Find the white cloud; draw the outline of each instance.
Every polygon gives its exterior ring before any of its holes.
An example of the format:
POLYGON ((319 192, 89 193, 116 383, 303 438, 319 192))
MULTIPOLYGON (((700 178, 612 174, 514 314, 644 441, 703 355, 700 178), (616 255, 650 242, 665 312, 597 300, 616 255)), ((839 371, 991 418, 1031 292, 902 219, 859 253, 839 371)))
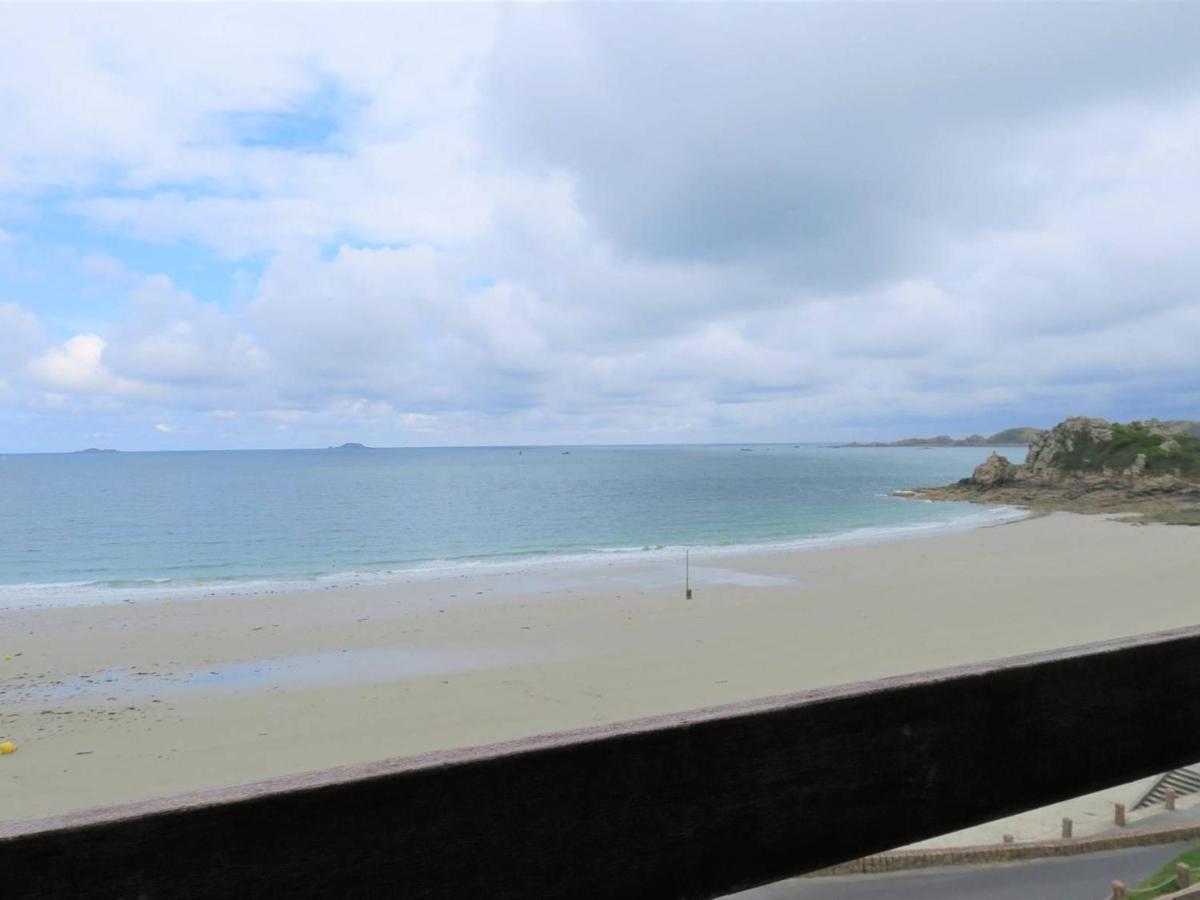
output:
POLYGON ((169 278, 160 275, 140 278, 131 294, 134 317, 114 331, 111 359, 115 370, 136 379, 179 388, 216 387, 241 385, 265 375, 268 365, 267 357, 236 317, 224 312, 215 305, 199 303, 187 293, 176 288, 169 278))
POLYGON ((304 241, 326 241, 348 232, 372 241, 453 240, 484 225, 489 217, 488 177, 478 164, 476 143, 464 124, 476 87, 469 67, 491 44, 496 13, 484 7, 439 10, 363 8, 350 17, 312 6, 280 19, 272 9, 247 7, 218 16, 210 9, 180 7, 173 10, 147 9, 137 16, 85 7, 64 16, 53 10, 14 10, 0 39, 6 65, 0 75, 0 109, 6 123, 6 140, 0 148, 0 193, 72 188, 83 194, 67 206, 109 228, 119 228, 156 243, 198 238, 232 257, 279 250, 304 241), (242 111, 257 114, 282 144, 244 143, 228 121, 242 111), (328 143, 315 148, 287 146, 290 115, 329 129, 328 143))
POLYGON ((438 254, 429 246, 365 248, 342 246, 330 261, 322 260, 313 252, 294 252, 277 257, 263 276, 250 314, 264 346, 277 363, 299 380, 318 384, 323 380, 346 389, 396 390, 414 378, 422 356, 439 335, 428 324, 451 299, 439 270, 438 254))
POLYGON ((31 360, 29 364, 29 372, 39 383, 56 392, 114 394, 141 394, 146 392, 145 386, 131 380, 114 375, 104 364, 103 357, 108 343, 97 334, 79 334, 31 360))
POLYGON ((79 246, 85 276, 123 293, 124 303, 73 325, 44 314, 38 299, 0 304, 0 366, 6 401, 98 410, 187 433, 242 440, 260 428, 323 436, 344 427, 398 441, 429 434, 440 440, 818 437, 866 422, 963 418, 1046 422, 1066 412, 1199 415, 1200 255, 1200 69, 1178 7, 955 7, 941 10, 731 6, 604 8, 363 7, 352 16, 311 6, 281 19, 271 7, 59 10, 17 9, 1 39, 0 112, 9 129, 0 150, 0 240, 22 229, 17 207, 77 215, 104 234, 152 245, 155 273, 79 246), (206 253, 239 263, 233 300, 181 289, 206 253))

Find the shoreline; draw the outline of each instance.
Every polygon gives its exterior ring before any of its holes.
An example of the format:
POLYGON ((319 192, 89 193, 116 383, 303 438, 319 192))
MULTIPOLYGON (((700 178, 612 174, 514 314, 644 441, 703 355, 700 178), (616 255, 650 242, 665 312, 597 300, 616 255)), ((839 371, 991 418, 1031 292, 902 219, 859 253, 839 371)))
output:
POLYGON ((694 600, 685 601, 676 560, 605 564, 585 578, 576 571, 466 573, 437 581, 346 589, 206 598, 206 602, 115 604, 0 610, 0 739, 12 738, 18 751, 0 760, 0 819, 28 818, 304 771, 496 741, 918 671, 1195 624, 1194 586, 1200 573, 1200 530, 1151 525, 1136 529, 1103 518, 1055 514, 987 528, 909 540, 727 558, 693 567, 694 600))
MULTIPOLYGON (((839 546, 864 546, 918 539, 1010 524, 1038 515, 1037 511, 1008 504, 985 504, 964 499, 960 515, 950 519, 874 526, 768 541, 693 546, 667 545, 591 549, 586 551, 424 561, 407 566, 367 571, 347 571, 308 576, 235 576, 204 581, 189 578, 169 579, 146 578, 107 582, 0 583, 0 610, 164 602, 238 596, 254 596, 381 587, 439 581, 468 575, 529 574, 560 567, 578 572, 584 577, 596 570, 618 565, 653 564, 677 559, 687 552, 699 563, 710 560, 818 551, 839 546)), ((901 501, 944 502, 924 499, 914 492, 897 491, 889 496, 901 501)))

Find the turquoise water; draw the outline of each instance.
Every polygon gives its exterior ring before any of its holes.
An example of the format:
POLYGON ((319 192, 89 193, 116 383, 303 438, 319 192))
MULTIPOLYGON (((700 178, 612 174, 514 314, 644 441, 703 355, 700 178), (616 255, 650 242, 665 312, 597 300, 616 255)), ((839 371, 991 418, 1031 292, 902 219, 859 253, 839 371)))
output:
POLYGON ((100 592, 142 583, 201 584, 313 579, 340 573, 393 573, 428 567, 477 565, 491 560, 664 552, 681 547, 722 548, 801 542, 845 535, 882 535, 990 520, 977 506, 895 499, 889 492, 917 485, 946 483, 964 476, 990 452, 987 448, 841 449, 826 446, 756 445, 747 450, 732 446, 411 449, 20 455, 0 456, 0 586, 8 603, 31 599, 41 585, 100 592))

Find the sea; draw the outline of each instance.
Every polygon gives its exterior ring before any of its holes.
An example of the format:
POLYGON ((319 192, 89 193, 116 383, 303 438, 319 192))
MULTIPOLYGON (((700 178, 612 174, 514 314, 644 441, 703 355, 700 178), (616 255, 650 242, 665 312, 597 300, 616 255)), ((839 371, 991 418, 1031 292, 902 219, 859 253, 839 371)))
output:
POLYGON ((811 444, 519 447, 99 453, 0 455, 0 608, 31 605, 103 603, 157 596, 271 590, 318 585, 402 580, 497 566, 560 564, 693 553, 709 556, 892 539, 986 526, 1020 518, 1017 509, 894 497, 896 490, 947 483, 968 475, 992 448, 852 448, 811 444))

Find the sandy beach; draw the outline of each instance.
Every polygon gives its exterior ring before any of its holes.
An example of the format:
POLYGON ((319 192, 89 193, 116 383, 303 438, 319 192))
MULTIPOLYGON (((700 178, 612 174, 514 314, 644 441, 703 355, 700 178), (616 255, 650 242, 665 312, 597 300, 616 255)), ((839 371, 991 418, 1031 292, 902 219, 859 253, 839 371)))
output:
POLYGON ((26 818, 318 768, 474 744, 1195 624, 1200 613, 1195 587, 1200 576, 1200 529, 1123 523, 1098 517, 1057 514, 998 527, 869 545, 692 560, 693 601, 683 599, 680 560, 620 561, 583 567, 525 566, 387 585, 274 594, 0 611, 0 737, 14 740, 18 752, 0 759, 0 819, 26 818))

